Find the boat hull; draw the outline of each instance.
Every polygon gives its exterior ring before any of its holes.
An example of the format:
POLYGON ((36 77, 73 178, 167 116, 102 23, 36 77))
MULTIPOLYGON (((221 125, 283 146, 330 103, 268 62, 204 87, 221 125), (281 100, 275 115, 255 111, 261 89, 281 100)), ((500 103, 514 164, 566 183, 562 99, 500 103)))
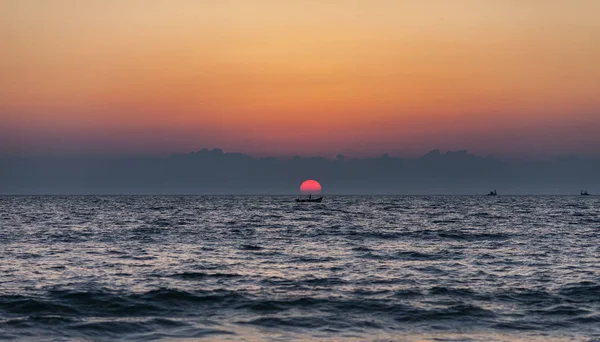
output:
POLYGON ((322 202, 323 197, 319 197, 321 198, 309 199, 296 199, 295 201, 300 203, 309 202, 313 202, 318 203, 322 202))

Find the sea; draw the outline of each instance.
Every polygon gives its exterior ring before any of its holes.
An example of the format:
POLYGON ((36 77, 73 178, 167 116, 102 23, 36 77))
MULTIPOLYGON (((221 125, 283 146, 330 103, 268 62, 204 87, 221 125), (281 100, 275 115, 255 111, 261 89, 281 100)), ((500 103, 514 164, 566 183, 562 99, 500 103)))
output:
POLYGON ((0 339, 23 341, 518 341, 600 341, 600 196, 325 196, 323 203, 296 203, 293 196, 1 196, 0 201, 0 339))

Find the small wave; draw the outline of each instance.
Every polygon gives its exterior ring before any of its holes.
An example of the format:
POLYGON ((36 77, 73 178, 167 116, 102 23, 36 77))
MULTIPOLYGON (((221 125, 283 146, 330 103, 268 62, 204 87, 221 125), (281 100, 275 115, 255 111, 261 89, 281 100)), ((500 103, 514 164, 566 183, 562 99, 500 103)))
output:
POLYGON ((244 244, 239 247, 242 251, 243 250, 255 251, 264 249, 265 248, 255 245, 244 244))
POLYGON ((454 288, 437 286, 430 289, 428 290, 429 294, 434 295, 459 296, 472 296, 475 294, 472 290, 465 288, 454 288))
POLYGON ((235 292, 223 290, 217 291, 202 291, 190 292, 166 288, 161 288, 163 289, 153 290, 143 294, 134 296, 146 300, 155 301, 161 303, 171 304, 173 301, 182 304, 189 303, 190 305, 196 303, 205 303, 209 304, 214 303, 221 303, 231 301, 243 300, 245 297, 235 292))
POLYGON ((590 311, 582 308, 568 305, 557 305, 544 309, 530 310, 529 312, 533 314, 537 314, 547 316, 552 316, 557 315, 573 316, 585 315, 590 313, 590 311))
POLYGON ((172 225, 172 221, 164 219, 158 219, 151 222, 150 221, 150 225, 160 227, 171 227, 172 225))
POLYGON ((588 315, 571 318, 570 321, 576 323, 584 324, 588 324, 592 323, 595 324, 600 323, 600 314, 590 314, 588 315))
POLYGON ((414 261, 439 260, 457 259, 461 257, 455 253, 434 253, 436 254, 423 253, 415 251, 402 251, 394 253, 380 253, 373 251, 369 251, 358 256, 358 257, 367 259, 382 260, 391 260, 414 261))
POLYGON ((403 290, 398 290, 394 293, 394 297, 403 298, 408 298, 421 296, 424 294, 423 293, 417 290, 405 289, 401 289, 403 290))
POLYGON ((315 286, 326 286, 341 285, 345 283, 346 283, 343 279, 335 277, 331 277, 329 278, 315 278, 304 280, 303 280, 299 283, 303 284, 315 286))
POLYGON ((484 218, 497 220, 495 219, 507 219, 507 217, 505 216, 497 215, 485 212, 478 212, 480 213, 475 213, 467 215, 467 217, 484 218))
POLYGON ((329 326, 329 323, 321 317, 313 317, 302 316, 300 317, 287 317, 283 318, 275 317, 263 317, 256 319, 248 321, 243 321, 238 323, 246 324, 255 325, 263 327, 272 327, 276 328, 285 327, 290 327, 303 328, 314 329, 319 328, 325 326, 329 326))
POLYGON ((531 289, 515 288, 517 289, 506 290, 495 294, 494 297, 496 300, 503 301, 513 302, 521 304, 546 304, 544 305, 558 304, 561 302, 559 298, 555 296, 544 290, 535 290, 531 289))
POLYGON ((356 328, 373 329, 379 329, 383 326, 373 321, 356 319, 342 319, 337 316, 293 316, 291 317, 264 317, 248 321, 237 322, 239 323, 253 325, 269 328, 276 328, 285 327, 293 329, 301 328, 304 329, 318 329, 323 332, 331 333, 335 334, 347 329, 352 328, 354 331, 356 328))
POLYGON ((409 210, 414 208, 407 206, 387 206, 382 208, 383 211, 390 211, 405 210, 409 210))
POLYGON ((172 206, 152 206, 147 209, 155 211, 169 210, 173 210, 177 209, 176 207, 172 206))
MULTIPOLYGON (((293 219, 293 221, 304 222, 310 222, 315 221, 315 218, 311 216, 307 217, 297 217, 293 219)), ((306 210, 308 210, 307 208, 306 210)))
POLYGON ((498 323, 493 325, 493 328, 505 330, 532 330, 539 329, 539 325, 525 322, 510 321, 508 322, 504 322, 498 323))
POLYGON ((350 236, 357 236, 363 238, 369 238, 389 240, 393 240, 401 238, 405 233, 393 232, 391 233, 379 231, 371 231, 353 230, 350 231, 342 232, 341 235, 350 236))
POLYGON ((395 257, 402 260, 428 260, 445 259, 448 257, 447 256, 435 254, 430 254, 422 253, 414 251, 402 251, 394 254, 395 257))
POLYGON ((582 224, 593 223, 600 223, 600 219, 590 218, 583 218, 579 220, 578 219, 578 223, 582 224))
POLYGON ((280 300, 247 300, 242 302, 236 306, 236 309, 242 309, 261 312, 272 312, 283 311, 291 309, 310 308, 316 308, 322 305, 329 303, 327 300, 320 300, 312 298, 296 298, 298 299, 280 300))
POLYGON ((408 321, 406 322, 423 321, 450 320, 465 317, 472 317, 477 318, 486 317, 490 318, 496 316, 493 311, 487 310, 475 305, 469 304, 460 304, 458 305, 454 305, 446 308, 434 309, 413 309, 395 318, 398 321, 408 321))
POLYGON ((286 310, 287 308, 278 302, 274 301, 260 301, 256 302, 245 303, 236 307, 236 309, 244 309, 252 311, 261 312, 274 312, 286 310))
POLYGON ((126 334, 134 334, 139 333, 150 332, 154 329, 143 322, 135 322, 111 320, 109 321, 90 322, 75 324, 69 327, 72 330, 83 333, 87 336, 94 337, 102 337, 104 338, 108 336, 113 337, 117 337, 126 334))
POLYGON ((35 259, 43 257, 41 254, 33 253, 21 253, 16 256, 17 259, 35 259))
POLYGON ((493 215, 486 212, 476 212, 478 213, 473 213, 466 216, 473 217, 489 217, 493 216, 493 215))
POLYGON ((76 336, 84 336, 88 338, 94 338, 105 339, 108 337, 116 339, 120 339, 124 336, 129 336, 128 340, 138 340, 143 341, 168 338, 200 338, 212 335, 230 335, 235 333, 216 329, 205 329, 196 327, 192 327, 187 323, 175 320, 163 318, 154 318, 152 319, 132 321, 114 320, 99 320, 70 325, 67 327, 70 332, 76 336))
POLYGON ((169 226, 141 226, 133 229, 132 228, 132 233, 134 233, 137 235, 148 236, 146 235, 164 234, 165 232, 165 228, 169 226))
POLYGON ((116 293, 101 291, 80 292, 63 290, 48 291, 48 297, 44 298, 19 296, 0 296, 0 313, 31 316, 46 317, 58 316, 63 317, 84 317, 88 316, 103 317, 109 316, 118 317, 129 317, 160 314, 166 311, 171 312, 178 309, 182 306, 196 306, 200 304, 206 305, 235 303, 249 300, 239 293, 225 290, 187 292, 174 289, 165 288, 137 294, 116 293))
POLYGON ((433 220, 430 222, 437 224, 444 224, 457 223, 462 221, 459 219, 444 219, 442 220, 433 220))
POLYGON ((65 232, 63 233, 54 233, 47 236, 47 239, 53 242, 68 243, 72 243, 85 242, 86 240, 84 234, 69 232, 65 232))
POLYGON ((393 259, 393 257, 389 255, 376 253, 374 252, 368 252, 357 256, 360 258, 367 259, 380 260, 393 259))
POLYGON ((511 235, 500 233, 466 233, 454 232, 456 233, 448 232, 441 232, 437 234, 439 237, 458 240, 505 240, 511 238, 511 235))
POLYGON ((195 272, 184 272, 182 273, 172 274, 167 277, 169 277, 182 279, 187 280, 192 280, 210 278, 232 278, 241 277, 240 275, 231 273, 215 273, 195 272))
POLYGON ((372 249, 365 246, 356 246, 358 247, 353 247, 352 250, 355 251, 364 252, 368 252, 373 251, 372 249))
POLYGON ((571 302, 593 302, 595 303, 600 302, 600 284, 593 282, 584 282, 569 284, 559 290, 558 294, 567 300, 571 302))
POLYGON ((317 263, 328 262, 336 260, 335 258, 329 257, 319 257, 305 256, 304 256, 292 259, 292 262, 297 263, 295 262, 304 263, 317 263))
POLYGON ((6 325, 18 328, 27 329, 38 327, 40 325, 52 325, 52 326, 65 324, 69 324, 76 323, 81 321, 80 319, 71 317, 55 315, 28 315, 28 316, 9 319, 0 322, 0 324, 6 324, 6 325))
POLYGON ((106 291, 94 291, 82 292, 63 290, 55 290, 48 292, 53 299, 64 303, 68 303, 70 307, 76 308, 81 314, 91 314, 99 316, 109 315, 126 316, 134 316, 142 313, 147 314, 160 312, 162 309, 153 303, 143 301, 133 296, 125 294, 114 293, 106 291))
POLYGON ((0 311, 2 311, 13 314, 38 315, 48 315, 55 314, 74 315, 80 313, 71 306, 36 297, 28 297, 17 295, 19 296, 4 296, 0 297, 0 311))

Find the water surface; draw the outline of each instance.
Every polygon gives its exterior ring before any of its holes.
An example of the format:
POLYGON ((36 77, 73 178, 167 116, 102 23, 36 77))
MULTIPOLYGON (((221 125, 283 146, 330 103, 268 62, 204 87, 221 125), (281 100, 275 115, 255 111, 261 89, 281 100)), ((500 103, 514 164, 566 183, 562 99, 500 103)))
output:
POLYGON ((592 340, 600 338, 600 197, 456 196, 326 197, 323 203, 294 203, 292 197, 94 196, 52 197, 0 196, 0 339, 35 340, 229 340, 332 340, 592 340))

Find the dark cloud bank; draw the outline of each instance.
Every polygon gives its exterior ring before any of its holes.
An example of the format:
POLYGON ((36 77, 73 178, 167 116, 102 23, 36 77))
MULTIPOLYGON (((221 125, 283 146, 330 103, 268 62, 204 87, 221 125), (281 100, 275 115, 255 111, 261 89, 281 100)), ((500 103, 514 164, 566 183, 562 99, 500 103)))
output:
POLYGON ((351 159, 340 156, 332 160, 318 157, 281 159, 273 158, 255 158, 239 153, 224 153, 220 149, 204 150, 198 152, 160 157, 0 157, 0 194, 297 194, 301 180, 312 178, 322 182, 325 194, 484 194, 495 188, 499 194, 578 194, 581 189, 600 194, 600 159, 561 158, 548 161, 510 161, 472 155, 465 151, 441 153, 435 150, 419 158, 398 158, 385 155, 373 158, 351 159))

